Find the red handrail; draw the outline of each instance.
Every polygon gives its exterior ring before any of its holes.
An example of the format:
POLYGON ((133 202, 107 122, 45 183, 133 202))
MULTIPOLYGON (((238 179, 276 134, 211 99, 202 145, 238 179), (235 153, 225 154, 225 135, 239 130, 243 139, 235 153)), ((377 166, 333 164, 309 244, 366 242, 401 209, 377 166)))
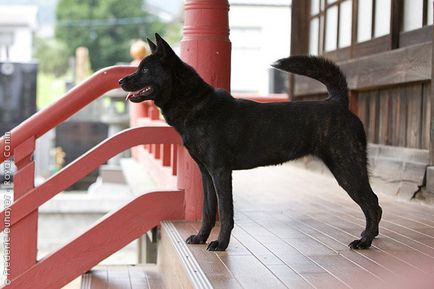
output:
MULTIPOLYGON (((10 151, 13 155, 13 149, 34 135, 36 139, 48 131, 67 119, 82 108, 106 92, 119 87, 118 80, 124 76, 138 69, 133 66, 112 66, 100 70, 85 81, 68 92, 64 96, 48 107, 38 112, 12 130, 11 135, 10 151)), ((5 161, 4 151, 5 145, 5 137, 0 137, 0 163, 5 161)))
MULTIPOLYGON (((136 145, 147 144, 180 144, 181 140, 179 135, 172 127, 166 126, 158 126, 154 127, 138 127, 125 130, 108 139, 105 140, 54 175, 41 185, 29 191, 25 195, 14 201, 10 208, 13 214, 10 224, 12 226, 17 223, 27 215, 62 191, 66 189, 85 176, 94 170, 100 165, 112 157, 121 152, 136 145)), ((0 213, 0 220, 4 219, 5 210, 0 213)), ((0 231, 4 230, 4 223, 0 221, 0 231)))
POLYGON ((62 248, 47 256, 13 279, 10 284, 0 288, 11 289, 57 289, 67 284, 112 254, 119 250, 151 229, 159 225, 162 220, 184 219, 184 190, 175 190, 149 193, 139 196, 118 210, 106 216, 80 236, 76 238, 62 248))

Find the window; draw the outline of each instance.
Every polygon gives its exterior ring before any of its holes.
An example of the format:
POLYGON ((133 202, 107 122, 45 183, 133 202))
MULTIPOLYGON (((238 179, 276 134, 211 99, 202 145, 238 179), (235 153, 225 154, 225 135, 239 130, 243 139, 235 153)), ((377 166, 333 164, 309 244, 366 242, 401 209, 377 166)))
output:
POLYGON ((319 54, 325 51, 331 51, 351 45, 351 25, 347 24, 352 22, 352 6, 353 0, 311 0, 310 15, 309 53, 314 55, 319 54))
POLYGON ((409 31, 417 29, 427 25, 433 25, 433 9, 431 0, 404 0, 404 9, 402 25, 402 31, 409 31))
POLYGON ((310 9, 308 17, 309 29, 309 53, 314 55, 325 54, 342 60, 386 51, 397 48, 424 42, 431 38, 426 27, 433 24, 433 7, 432 0, 310 0, 310 9), (333 52, 346 47, 351 47, 338 53, 333 52), (392 11, 395 18, 392 19, 392 11))
POLYGON ((391 2, 391 0, 358 0, 357 19, 357 42, 363 42, 375 38, 386 35, 390 33, 391 2))
POLYGON ((375 22, 374 29, 374 38, 386 35, 390 33, 391 10, 391 0, 375 0, 375 15, 374 24, 375 22))

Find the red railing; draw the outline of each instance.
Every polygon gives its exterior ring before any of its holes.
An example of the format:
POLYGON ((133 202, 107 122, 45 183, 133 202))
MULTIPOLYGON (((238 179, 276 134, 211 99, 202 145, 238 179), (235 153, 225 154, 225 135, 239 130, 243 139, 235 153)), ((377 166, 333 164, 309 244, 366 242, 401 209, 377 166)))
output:
POLYGON ((184 191, 177 183, 175 188, 140 196, 119 210, 107 216, 94 226, 62 248, 38 261, 36 260, 37 244, 37 230, 38 208, 57 194, 85 176, 111 157, 133 146, 155 144, 170 145, 180 150, 180 136, 169 126, 138 127, 126 130, 103 142, 53 176, 40 186, 34 187, 35 166, 32 159, 36 139, 65 120, 102 94, 118 86, 118 79, 133 71, 135 67, 119 66, 104 69, 96 73, 86 81, 69 92, 65 96, 49 107, 37 113, 0 139, 1 154, 0 163, 4 163, 12 155, 18 170, 14 177, 14 201, 12 205, 0 213, 2 220, 0 227, 2 231, 8 229, 10 238, 8 244, 10 262, 7 266, 9 284, 3 288, 59 288, 75 278, 150 229, 158 225, 162 219, 182 219, 185 215, 185 204, 184 191))
MULTIPOLYGON (((123 66, 105 68, 69 92, 55 103, 47 108, 37 113, 0 139, 1 154, 0 164, 9 158, 8 151, 13 158, 18 170, 14 177, 14 203, 0 214, 0 230, 9 229, 9 279, 11 283, 2 288, 58 288, 66 284, 150 229, 157 226, 162 219, 196 219, 200 214, 202 202, 201 195, 198 191, 201 186, 199 172, 186 151, 181 145, 181 140, 175 130, 159 119, 159 110, 151 103, 143 103, 146 113, 136 121, 136 127, 124 131, 106 140, 67 166, 38 187, 34 188, 35 165, 32 159, 36 139, 68 118, 107 91, 118 87, 118 79, 133 71, 135 67, 123 66), (152 167, 149 171, 160 183, 166 185, 164 190, 143 195, 136 198, 119 210, 106 216, 94 226, 62 248, 38 261, 36 260, 37 246, 37 230, 38 208, 55 196, 91 172, 104 162, 120 152, 133 147, 133 156, 143 164, 152 167)), ((265 102, 286 100, 283 95, 267 97, 248 96, 247 98, 265 102)))
MULTIPOLYGON (((11 151, 31 138, 37 139, 48 131, 67 119, 91 102, 106 92, 119 87, 118 80, 124 76, 135 71, 136 67, 130 66, 114 66, 100 70, 91 77, 78 86, 74 88, 63 97, 45 109, 38 112, 15 128, 11 132, 11 151)), ((5 148, 5 137, 0 137, 0 147, 5 148)), ((0 156, 0 164, 5 160, 3 153, 0 156)))

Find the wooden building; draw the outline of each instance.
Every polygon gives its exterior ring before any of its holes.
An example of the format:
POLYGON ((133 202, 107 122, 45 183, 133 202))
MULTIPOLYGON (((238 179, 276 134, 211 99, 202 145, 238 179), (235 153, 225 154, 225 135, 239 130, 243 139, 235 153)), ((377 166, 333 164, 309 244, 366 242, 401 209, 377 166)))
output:
MULTIPOLYGON (((378 184, 382 184, 381 189, 409 199, 421 192, 420 188, 433 181, 429 170, 426 178, 427 167, 434 163, 434 140, 430 138, 431 132, 430 124, 432 119, 432 87, 431 83, 433 28, 433 4, 430 0, 292 0, 292 20, 291 55, 305 54, 322 55, 337 62, 346 74, 350 90, 350 108, 361 118, 368 136, 371 172, 378 184)), ((304 77, 290 76, 290 96, 293 100, 304 99, 316 99, 325 96, 325 87, 313 80, 304 77)))

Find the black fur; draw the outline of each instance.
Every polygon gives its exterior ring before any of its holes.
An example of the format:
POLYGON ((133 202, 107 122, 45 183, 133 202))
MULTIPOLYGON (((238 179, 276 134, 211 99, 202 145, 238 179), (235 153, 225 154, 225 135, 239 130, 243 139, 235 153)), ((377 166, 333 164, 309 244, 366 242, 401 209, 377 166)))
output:
POLYGON ((188 237, 187 243, 201 244, 206 242, 215 223, 217 206, 221 220, 221 229, 217 240, 209 243, 208 250, 225 250, 229 243, 231 231, 234 226, 231 170, 248 169, 260 166, 280 164, 310 154, 318 157, 324 161, 339 183, 362 209, 366 218, 366 228, 361 235, 361 239, 351 242, 350 247, 356 249, 368 248, 378 232, 378 226, 382 212, 376 196, 370 187, 367 170, 366 137, 362 123, 348 108, 347 84, 344 76, 338 67, 330 61, 317 57, 295 56, 279 60, 272 65, 279 69, 312 77, 324 83, 329 91, 330 97, 323 101, 271 103, 258 103, 253 101, 233 98, 229 93, 221 89, 216 89, 204 82, 194 69, 180 60, 165 41, 157 34, 157 46, 149 40, 153 53, 142 61, 136 72, 120 80, 121 87, 127 91, 136 91, 129 99, 134 102, 153 100, 160 108, 167 122, 179 132, 187 149, 199 166, 202 173, 204 190, 204 205, 202 226, 198 234, 188 237), (151 87, 148 93, 141 93, 143 87, 151 87))

